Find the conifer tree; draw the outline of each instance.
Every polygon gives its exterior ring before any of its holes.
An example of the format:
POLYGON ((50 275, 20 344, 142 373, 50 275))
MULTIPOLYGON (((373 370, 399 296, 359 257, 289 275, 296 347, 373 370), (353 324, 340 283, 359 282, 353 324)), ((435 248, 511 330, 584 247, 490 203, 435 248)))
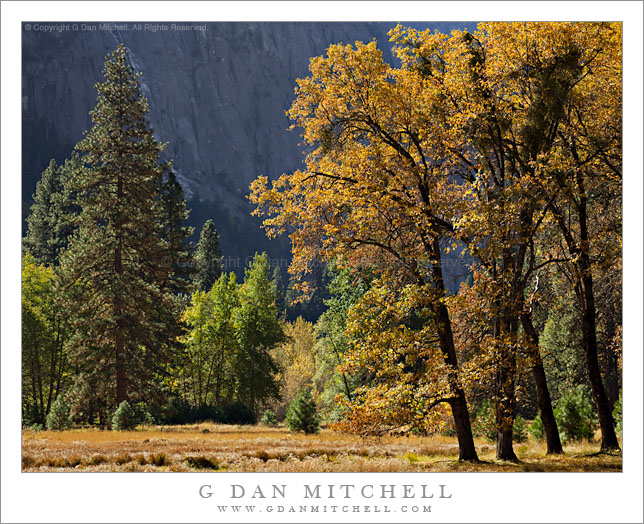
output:
POLYGON ((209 291, 221 274, 221 259, 222 255, 219 243, 219 235, 213 224, 212 220, 208 219, 204 224, 201 231, 199 240, 193 257, 195 269, 194 280, 194 285, 197 291, 209 291))
POLYGON ((309 389, 304 389, 298 395, 290 404, 286 416, 286 426, 293 432, 303 431, 306 434, 310 434, 319 433, 319 417, 317 413, 317 409, 309 389))
POLYGON ((58 265, 61 252, 66 248, 70 237, 75 227, 73 220, 76 209, 72 192, 69 187, 69 180, 73 171, 83 168, 78 153, 73 153, 71 159, 67 160, 62 166, 57 166, 55 160, 51 160, 36 187, 36 192, 33 196, 34 200, 29 217, 27 219, 28 229, 24 241, 24 247, 34 258, 37 263, 49 265, 58 265))
POLYGON ((161 221, 163 225, 163 237, 167 244, 168 253, 163 262, 170 265, 173 274, 169 286, 174 293, 185 293, 188 289, 190 274, 190 256, 186 240, 193 233, 193 228, 184 225, 189 215, 182 188, 174 172, 170 170, 166 180, 161 183, 160 191, 161 195, 161 221))
POLYGON ((125 46, 120 46, 106 59, 104 71, 105 81, 97 84, 98 98, 95 108, 90 112, 94 125, 77 146, 86 169, 74 170, 71 183, 81 209, 78 219, 79 227, 61 261, 61 290, 73 327, 72 354, 80 379, 93 384, 92 394, 107 399, 114 406, 152 389, 155 369, 167 356, 168 342, 176 337, 179 317, 175 298, 165 286, 171 276, 171 268, 162 262, 168 251, 159 217, 161 213, 158 191, 162 174, 170 166, 158 164, 159 154, 165 146, 156 141, 147 121, 148 104, 141 94, 139 76, 128 63, 125 46))
POLYGON ((284 282, 282 276, 281 268, 277 265, 273 268, 272 281, 276 297, 276 304, 280 313, 284 312, 286 308, 285 301, 285 293, 284 282))

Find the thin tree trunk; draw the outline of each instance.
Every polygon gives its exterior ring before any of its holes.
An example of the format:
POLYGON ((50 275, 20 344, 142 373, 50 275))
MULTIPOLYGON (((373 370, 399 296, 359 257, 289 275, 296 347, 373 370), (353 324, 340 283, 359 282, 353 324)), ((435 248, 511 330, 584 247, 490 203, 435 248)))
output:
POLYGON ((63 372, 65 363, 64 344, 64 339, 65 338, 61 337, 61 341, 59 347, 58 367, 56 373, 56 384, 55 389, 54 400, 57 399, 60 391, 63 376, 63 372))
POLYGON ((561 454, 563 451, 558 429, 552 406, 552 403, 542 359, 539 350, 539 337, 528 313, 522 313, 521 318, 522 324, 530 343, 529 348, 531 360, 531 367, 536 387, 537 404, 545 431, 547 447, 547 454, 561 454))
POLYGON ((583 296, 582 313, 582 332, 592 393, 597 409, 602 436, 601 451, 620 450, 615 430, 614 422, 610 406, 602 380, 598 357, 596 325, 596 312, 590 256, 590 243, 587 222, 587 198, 582 174, 577 174, 577 182, 580 192, 579 212, 580 234, 580 255, 578 261, 581 276, 583 296))
POLYGON ((32 401, 32 406, 35 405, 37 413, 32 413, 39 418, 33 422, 38 422, 42 423, 45 421, 41 420, 40 411, 38 408, 36 378, 36 372, 33 357, 30 360, 31 375, 32 393, 33 400, 32 401))
MULTIPOLYGON (((352 403, 352 397, 347 378, 345 373, 341 371, 341 374, 343 381, 347 398, 352 403)), ((338 366, 342 365, 340 354, 334 342, 333 341, 332 337, 327 338, 330 342, 334 352, 338 366)))
POLYGON ((215 377, 216 382, 215 387, 215 406, 220 408, 220 400, 221 384, 222 376, 221 378, 223 364, 221 360, 218 362, 217 369, 215 377))
POLYGON ((45 421, 44 401, 42 381, 42 371, 40 363, 40 358, 39 355, 36 361, 37 363, 37 384, 39 399, 39 405, 40 417, 42 421, 45 421))
MULTIPOLYGON (((444 302, 438 302, 434 307, 437 318, 437 330, 444 359, 449 369, 449 381, 454 395, 449 402, 452 410, 459 447, 459 460, 477 462, 479 461, 474 443, 465 393, 458 379, 458 364, 449 314, 444 302)), ((433 279, 434 284, 442 295, 446 294, 440 261, 440 245, 437 237, 433 242, 433 253, 434 261, 432 265, 433 279)))
MULTIPOLYGON (((46 408, 45 412, 48 414, 51 406, 55 383, 56 377, 56 369, 59 343, 60 339, 60 334, 59 329, 56 329, 56 338, 54 342, 51 347, 50 356, 50 368, 49 381, 48 396, 46 408)), ((56 326, 55 318, 52 323, 56 326)))

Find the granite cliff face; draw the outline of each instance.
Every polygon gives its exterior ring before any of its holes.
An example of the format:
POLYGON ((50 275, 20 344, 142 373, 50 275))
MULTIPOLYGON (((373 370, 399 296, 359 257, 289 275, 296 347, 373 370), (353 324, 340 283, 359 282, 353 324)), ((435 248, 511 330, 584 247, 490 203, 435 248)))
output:
MULTIPOLYGON (((198 228, 206 218, 213 218, 222 235, 222 245, 226 254, 242 261, 256 250, 268 250, 272 257, 287 256, 286 241, 269 242, 259 228, 259 222, 249 216, 250 207, 246 199, 249 183, 259 174, 275 177, 298 168, 303 160, 297 131, 286 131, 290 123, 285 114, 293 99, 296 78, 307 75, 309 57, 321 55, 331 43, 377 40, 387 59, 392 59, 387 34, 393 23, 216 23, 194 24, 202 29, 172 30, 170 24, 121 23, 117 24, 87 23, 74 30, 72 25, 48 32, 35 28, 52 24, 31 24, 31 30, 23 30, 22 108, 23 112, 23 198, 25 214, 37 181, 51 157, 63 161, 91 124, 88 112, 96 103, 94 83, 101 80, 104 57, 122 42, 128 47, 133 65, 143 73, 143 90, 150 103, 150 121, 158 140, 169 143, 164 156, 172 159, 193 211, 191 221, 198 228)), ((423 25, 446 31, 465 24, 440 23, 423 25)))

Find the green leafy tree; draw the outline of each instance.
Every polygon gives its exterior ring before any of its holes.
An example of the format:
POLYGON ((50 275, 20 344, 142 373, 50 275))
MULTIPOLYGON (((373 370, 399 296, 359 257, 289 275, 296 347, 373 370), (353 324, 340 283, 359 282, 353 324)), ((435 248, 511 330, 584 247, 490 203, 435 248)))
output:
POLYGON ((59 431, 60 430, 69 429, 71 426, 70 409, 69 405, 63 396, 61 394, 53 404, 51 410, 47 416, 46 421, 47 429, 59 431))
POLYGON ((274 287, 270 279, 270 267, 267 254, 256 254, 250 266, 246 269, 244 282, 240 290, 240 306, 234 311, 234 323, 239 349, 236 356, 235 371, 237 377, 239 399, 246 403, 255 412, 260 404, 271 398, 279 398, 279 386, 275 376, 279 369, 270 352, 277 344, 285 341, 285 334, 279 319, 279 314, 275 299, 274 287))
POLYGON ((184 317, 189 329, 185 339, 187 351, 187 363, 184 369, 186 384, 191 393, 190 398, 192 405, 199 406, 214 403, 215 406, 221 406, 224 400, 231 400, 235 390, 236 378, 231 374, 238 345, 234 323, 234 313, 239 305, 239 287, 234 273, 221 275, 208 292, 196 291, 192 296, 191 303, 185 312, 184 317))
POLYGON ((69 328, 63 317, 62 311, 56 301, 54 275, 53 268, 38 264, 30 254, 26 254, 22 261, 22 393, 23 419, 25 423, 44 423, 53 403, 64 388, 69 369, 65 344, 68 338, 69 328))
POLYGON ((317 339, 315 350, 316 368, 313 382, 318 393, 317 401, 321 416, 327 422, 336 422, 342 417, 342 410, 336 401, 338 395, 350 401, 355 388, 363 385, 366 380, 366 373, 350 375, 338 369, 346 362, 344 356, 348 350, 346 331, 348 311, 364 294, 369 288, 372 277, 370 272, 364 271, 353 274, 346 268, 339 268, 336 263, 331 263, 328 269, 330 281, 327 288, 329 296, 324 302, 327 308, 315 324, 315 331, 317 339))
POLYGON ((317 409, 309 389, 304 389, 298 395, 290 404, 286 414, 286 426, 293 432, 303 431, 306 434, 312 434, 319 433, 319 417, 317 413, 317 409))
POLYGON ((193 258, 194 262, 194 285, 197 291, 209 291, 213 284, 221 276, 221 259, 222 255, 219 243, 219 235, 214 226, 213 222, 209 219, 203 225, 193 258))
POLYGON ((171 268, 162 262, 168 251, 160 220, 161 210, 158 190, 162 175, 169 165, 159 165, 159 154, 165 146, 156 141, 148 123, 148 102, 141 94, 139 75, 128 63, 126 47, 120 46, 106 59, 104 73, 105 81, 97 84, 98 97, 96 106, 91 112, 93 126, 77 146, 86 168, 73 171, 70 184, 81 210, 78 220, 79 226, 61 260, 61 294, 73 326, 72 351, 73 361, 78 370, 78 381, 90 385, 88 392, 112 405, 118 405, 132 397, 142 397, 156 388, 155 374, 168 358, 170 346, 179 334, 179 314, 177 301, 166 285, 172 277, 171 268))
POLYGON ((288 405, 303 388, 312 386, 312 379, 318 366, 314 354, 314 349, 316 340, 313 325, 299 316, 294 323, 287 322, 283 325, 286 336, 286 341, 275 348, 271 353, 279 367, 279 372, 277 376, 279 382, 281 399, 273 401, 270 406, 274 411, 279 419, 284 419, 288 405))

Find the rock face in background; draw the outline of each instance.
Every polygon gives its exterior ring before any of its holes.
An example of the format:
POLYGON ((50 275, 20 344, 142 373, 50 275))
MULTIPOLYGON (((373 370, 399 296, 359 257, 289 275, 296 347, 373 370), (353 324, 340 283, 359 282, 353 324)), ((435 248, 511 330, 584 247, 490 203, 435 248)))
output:
MULTIPOLYGON (((96 103, 95 82, 102 80, 103 58, 122 42, 128 47, 133 65, 143 73, 142 90, 149 101, 151 124, 159 141, 169 142, 164 157, 174 159, 174 167, 189 199, 192 225, 199 228, 207 218, 212 218, 221 234, 222 246, 230 268, 235 269, 256 251, 267 250, 272 258, 288 258, 287 240, 269 241, 259 227, 259 221, 249 216, 251 208, 246 199, 249 183, 261 173, 272 178, 299 168, 303 159, 297 131, 286 131, 290 123, 285 114, 293 99, 296 78, 307 76, 309 58, 323 54, 331 43, 377 40, 387 60, 392 60, 387 32, 396 23, 204 23, 201 30, 172 30, 169 24, 123 24, 81 23, 75 32, 72 27, 50 32, 23 29, 22 107, 23 111, 23 219, 28 212, 35 184, 51 158, 63 162, 91 124, 88 112, 96 103)), ((467 24, 461 23, 414 24, 415 27, 430 27, 444 32, 467 24)))

